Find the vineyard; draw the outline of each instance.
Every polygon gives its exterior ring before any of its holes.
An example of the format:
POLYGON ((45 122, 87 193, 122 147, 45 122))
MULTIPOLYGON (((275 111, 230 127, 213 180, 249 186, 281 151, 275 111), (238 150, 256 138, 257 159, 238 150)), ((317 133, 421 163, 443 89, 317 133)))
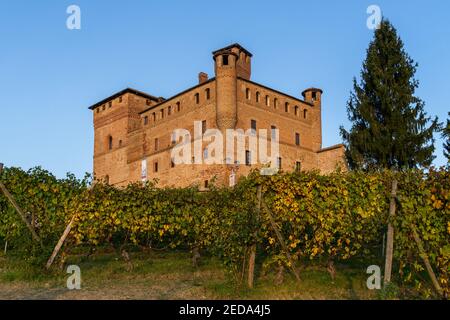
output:
POLYGON ((28 221, 40 240, 34 239, 26 225, 5 196, 0 192, 0 241, 5 254, 20 256, 29 263, 44 266, 68 224, 72 221, 72 228, 57 258, 58 264, 64 264, 65 259, 75 252, 89 252, 99 247, 110 247, 125 255, 130 250, 184 250, 191 253, 194 265, 204 255, 214 256, 221 260, 235 284, 242 284, 257 263, 267 273, 292 272, 302 282, 301 264, 314 263, 327 269, 332 279, 341 265, 354 261, 366 266, 377 265, 384 266, 385 239, 388 222, 394 227, 394 248, 393 281, 414 290, 425 297, 436 296, 424 263, 425 255, 445 295, 449 293, 450 261, 450 176, 448 169, 431 170, 427 173, 416 170, 398 173, 386 171, 373 173, 351 172, 345 173, 337 172, 325 176, 315 172, 285 173, 273 176, 260 176, 256 171, 232 188, 212 187, 206 192, 200 192, 196 187, 180 189, 171 188, 159 189, 151 182, 133 184, 121 189, 99 183, 91 185, 89 177, 79 180, 70 175, 63 179, 58 179, 48 172, 37 167, 26 172, 17 168, 4 168, 0 179, 20 207, 26 212, 28 221), (391 181, 398 181, 395 216, 389 216, 389 203, 391 195, 391 181))

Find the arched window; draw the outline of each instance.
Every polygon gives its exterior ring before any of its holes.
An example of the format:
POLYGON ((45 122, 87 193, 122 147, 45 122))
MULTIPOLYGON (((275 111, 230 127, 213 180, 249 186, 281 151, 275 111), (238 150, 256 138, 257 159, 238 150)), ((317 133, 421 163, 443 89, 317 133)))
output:
POLYGON ((277 109, 278 105, 278 99, 276 98, 274 98, 274 108, 277 109))
POLYGON ((259 103, 260 101, 260 92, 256 92, 256 102, 259 103))
POLYGON ((270 99, 269 95, 266 95, 265 100, 265 102, 266 106, 270 106, 270 99))
POLYGON ((112 150, 113 148, 113 138, 114 137, 110 136, 108 138, 108 146, 109 150, 112 150))
POLYGON ((303 112, 303 118, 306 119, 307 117, 307 109, 304 109, 303 112))
POLYGON ((208 87, 205 91, 206 95, 206 99, 209 100, 210 98, 210 90, 208 87))
POLYGON ((195 95, 195 103, 198 104, 199 104, 200 100, 199 95, 197 92, 195 95))
POLYGON ((249 100, 251 99, 251 92, 249 88, 247 88, 246 91, 246 99, 249 100))
POLYGON ((297 106, 295 106, 294 112, 296 117, 297 116, 298 116, 299 111, 299 107, 297 106))

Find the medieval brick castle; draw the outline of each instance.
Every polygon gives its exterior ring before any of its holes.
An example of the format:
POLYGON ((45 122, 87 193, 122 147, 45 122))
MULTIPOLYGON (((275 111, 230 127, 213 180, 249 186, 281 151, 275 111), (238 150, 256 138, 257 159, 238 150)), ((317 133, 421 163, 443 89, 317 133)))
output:
MULTIPOLYGON (((94 176, 114 185, 122 186, 132 182, 157 179, 159 186, 172 186, 181 187, 196 184, 203 188, 213 181, 218 184, 233 184, 236 178, 249 173, 252 168, 260 166, 249 163, 250 151, 246 151, 246 162, 233 161, 222 164, 205 164, 194 157, 208 157, 206 153, 197 154, 193 153, 192 163, 176 164, 172 161, 172 150, 177 142, 172 135, 174 129, 183 128, 189 131, 194 137, 194 122, 201 123, 202 133, 209 129, 217 129, 223 132, 228 129, 254 130, 263 128, 269 130, 278 129, 279 137, 279 154, 276 165, 284 171, 318 169, 324 173, 332 171, 338 166, 345 167, 343 158, 344 150, 342 144, 322 149, 321 97, 322 90, 314 88, 305 89, 302 93, 303 99, 297 98, 257 83, 250 80, 252 54, 237 43, 213 52, 215 67, 215 77, 208 79, 208 75, 204 73, 199 74, 198 84, 167 99, 128 88, 117 93, 89 107, 93 111, 95 140, 94 145, 94 176)), ((207 143, 200 141, 203 148, 207 143)), ((247 140, 244 148, 249 148, 247 140)))

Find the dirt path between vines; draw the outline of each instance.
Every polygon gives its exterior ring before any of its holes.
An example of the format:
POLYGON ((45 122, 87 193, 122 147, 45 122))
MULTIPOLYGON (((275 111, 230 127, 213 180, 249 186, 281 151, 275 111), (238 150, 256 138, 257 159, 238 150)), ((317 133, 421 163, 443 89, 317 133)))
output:
POLYGON ((33 286, 23 283, 0 284, 0 300, 128 300, 126 299, 135 300, 176 299, 214 299, 215 297, 203 287, 197 286, 191 281, 177 281, 169 283, 153 284, 144 284, 133 281, 132 282, 115 284, 114 282, 106 283, 101 287, 94 286, 92 287, 87 286, 83 287, 79 290, 70 290, 62 286, 60 287, 33 286))

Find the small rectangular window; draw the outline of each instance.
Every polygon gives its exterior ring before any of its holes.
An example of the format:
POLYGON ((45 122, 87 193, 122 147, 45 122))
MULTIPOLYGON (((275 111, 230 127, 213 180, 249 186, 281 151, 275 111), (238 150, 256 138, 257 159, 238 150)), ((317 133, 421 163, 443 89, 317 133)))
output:
POLYGON ((150 106, 151 103, 149 99, 146 100, 146 105, 149 106, 150 106))
POLYGON ((272 125, 271 128, 271 138, 274 139, 276 138, 276 130, 277 130, 276 126, 272 125))
POLYGON ((176 103, 177 107, 177 112, 180 112, 181 108, 180 102, 178 102, 176 103))
POLYGON ((148 116, 145 116, 144 119, 144 125, 147 125, 148 123, 148 116))
POLYGON ((206 134, 205 133, 207 129, 207 124, 206 120, 203 120, 202 123, 202 134, 206 134))
POLYGON ((210 90, 208 87, 206 90, 206 99, 209 100, 210 98, 210 90))
POLYGON ((285 104, 285 112, 289 112, 289 104, 287 101, 285 104))
POLYGON ((170 105, 168 108, 168 115, 171 115, 172 111, 172 107, 170 105))
POLYGON ((175 166, 175 164, 172 158, 171 161, 171 168, 174 168, 175 166))
POLYGON ((155 137, 154 144, 155 151, 158 150, 159 144, 159 140, 160 139, 156 138, 155 137))
POLYGON ((225 66, 229 64, 229 59, 228 55, 223 55, 223 65, 225 66))
POLYGON ((295 143, 298 147, 300 144, 300 135, 299 133, 295 133, 295 143))
POLYGON ((279 157, 277 159, 277 166, 280 171, 282 168, 282 159, 283 158, 279 157))
POLYGON ((122 96, 120 96, 119 99, 119 103, 123 102, 122 101, 122 96))
POLYGON ((154 111, 152 114, 153 122, 157 121, 156 120, 156 114, 154 111))
POLYGON ((246 149, 245 158, 245 165, 250 166, 251 164, 251 151, 247 150, 246 149))
POLYGON ((209 182, 210 181, 206 180, 204 182, 204 188, 208 188, 209 182))
POLYGON ((161 119, 165 118, 164 117, 164 109, 161 109, 160 111, 161 115, 161 119))
POLYGON ((296 172, 300 172, 301 170, 301 163, 300 161, 296 161, 295 170, 296 172))
POLYGON ((252 118, 251 123, 251 129, 252 133, 256 133, 256 128, 257 130, 256 126, 257 128, 256 120, 253 120, 252 118))
POLYGON ((158 172, 158 162, 155 162, 154 165, 154 172, 158 172))
POLYGON ((112 106, 112 102, 111 100, 108 104, 108 108, 111 108, 112 106))
POLYGON ((195 103, 198 104, 200 103, 199 95, 197 92, 195 95, 195 103))

